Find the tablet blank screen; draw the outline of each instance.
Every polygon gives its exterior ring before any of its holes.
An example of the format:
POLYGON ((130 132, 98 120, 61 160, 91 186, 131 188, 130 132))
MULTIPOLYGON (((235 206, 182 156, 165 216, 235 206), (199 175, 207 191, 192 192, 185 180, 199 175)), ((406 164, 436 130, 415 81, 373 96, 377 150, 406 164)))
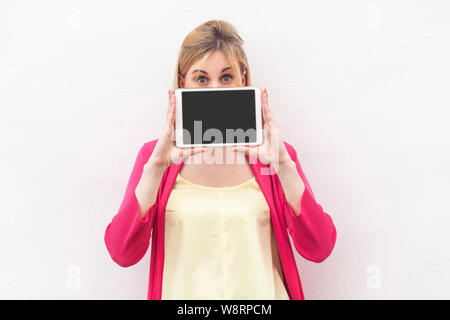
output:
POLYGON ((232 143, 256 142, 255 90, 234 90, 193 92, 185 91, 182 92, 182 105, 183 141, 185 144, 232 143), (194 121, 198 121, 195 125, 194 121))

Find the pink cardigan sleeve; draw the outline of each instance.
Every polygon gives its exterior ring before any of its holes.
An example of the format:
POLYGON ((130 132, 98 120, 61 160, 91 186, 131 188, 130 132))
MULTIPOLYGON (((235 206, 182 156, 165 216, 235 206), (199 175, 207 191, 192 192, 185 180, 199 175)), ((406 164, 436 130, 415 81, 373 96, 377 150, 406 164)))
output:
POLYGON ((145 254, 148 248, 153 225, 157 210, 157 201, 152 205, 142 219, 139 218, 139 207, 135 192, 136 187, 140 180, 143 171, 143 167, 147 161, 151 153, 146 142, 139 151, 126 188, 125 194, 119 209, 107 227, 105 232, 104 239, 107 249, 112 259, 119 265, 123 267, 128 267, 133 265, 140 261, 145 254))
POLYGON ((336 229, 331 217, 325 212, 320 204, 316 201, 311 188, 301 168, 295 149, 285 142, 288 151, 293 161, 295 162, 297 170, 305 186, 305 189, 301 199, 301 208, 300 212, 297 216, 292 207, 284 196, 283 199, 283 209, 288 229, 296 249, 301 256, 308 260, 319 263, 325 260, 331 253, 335 245, 337 234, 336 229))

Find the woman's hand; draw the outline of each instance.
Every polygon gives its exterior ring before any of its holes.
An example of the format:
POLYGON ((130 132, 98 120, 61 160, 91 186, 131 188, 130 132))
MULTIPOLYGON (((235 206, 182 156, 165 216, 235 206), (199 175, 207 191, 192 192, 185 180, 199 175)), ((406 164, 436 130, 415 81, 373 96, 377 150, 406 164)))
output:
POLYGON ((268 95, 265 88, 261 93, 261 102, 263 118, 263 144, 256 146, 236 146, 232 148, 233 151, 242 152, 246 154, 260 159, 261 163, 280 166, 286 164, 290 164, 292 160, 280 136, 279 131, 274 122, 269 109, 268 100, 268 95))
POLYGON ((166 170, 164 169, 177 162, 182 158, 202 152, 203 152, 207 149, 203 147, 177 148, 174 135, 175 129, 175 121, 176 99, 173 91, 169 89, 169 106, 167 112, 167 116, 166 123, 151 155, 144 167, 152 167, 166 170))
POLYGON ((268 106, 268 95, 265 88, 262 95, 263 130, 264 140, 262 144, 258 146, 237 146, 233 148, 236 151, 244 152, 260 159, 261 163, 269 164, 275 169, 282 185, 286 200, 293 210, 296 216, 300 214, 301 206, 301 201, 305 188, 304 184, 297 169, 296 162, 292 160, 279 134, 279 130, 275 125, 268 106))

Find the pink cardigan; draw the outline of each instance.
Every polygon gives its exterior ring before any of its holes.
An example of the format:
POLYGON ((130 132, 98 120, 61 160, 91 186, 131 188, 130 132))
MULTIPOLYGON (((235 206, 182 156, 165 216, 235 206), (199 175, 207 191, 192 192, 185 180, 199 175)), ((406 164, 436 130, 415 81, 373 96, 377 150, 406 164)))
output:
MULTIPOLYGON (((291 145, 284 141, 286 147, 292 159, 296 164, 297 170, 305 186, 305 191, 302 195, 301 202, 301 210, 298 216, 294 213, 292 208, 285 198, 281 183, 273 168, 250 156, 247 157, 256 179, 267 201, 276 238, 284 277, 284 283, 291 300, 303 300, 304 296, 294 257, 288 235, 289 231, 297 252, 306 259, 318 263, 323 261, 332 253, 336 240, 336 229, 331 218, 316 201, 310 186, 301 168, 296 151, 291 145), (266 174, 268 169, 274 174, 266 174)), ((147 298, 151 300, 161 300, 164 259, 164 243, 165 209, 172 187, 184 160, 180 160, 166 169, 162 178, 155 203, 151 206, 142 220, 138 217, 139 209, 135 193, 135 189, 141 177, 144 165, 149 158, 156 144, 157 139, 145 143, 140 149, 127 185, 124 198, 118 211, 106 229, 104 240, 108 251, 112 259, 119 265, 123 267, 129 267, 140 261, 146 253, 152 236, 151 258, 148 294, 147 298)))

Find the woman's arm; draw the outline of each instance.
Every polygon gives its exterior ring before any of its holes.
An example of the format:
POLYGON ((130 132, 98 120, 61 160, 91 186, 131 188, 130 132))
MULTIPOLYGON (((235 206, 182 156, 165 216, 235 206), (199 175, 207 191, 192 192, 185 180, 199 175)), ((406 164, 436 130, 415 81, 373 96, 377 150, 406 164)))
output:
POLYGON ((145 254, 148 248, 154 220, 157 213, 157 197, 160 184, 165 171, 168 167, 177 162, 182 158, 206 151, 203 147, 192 148, 177 148, 174 142, 176 100, 173 90, 168 90, 169 100, 166 118, 166 122, 159 138, 146 143, 141 147, 134 165, 126 190, 124 198, 118 212, 107 227, 104 238, 108 250, 113 260, 121 266, 126 267, 136 264, 145 254))
POLYGON ((139 217, 141 220, 145 220, 146 216, 153 204, 155 204, 160 183, 163 175, 165 171, 165 168, 159 167, 156 165, 154 165, 150 159, 144 166, 141 178, 135 190, 135 194, 139 204, 139 217))
POLYGON ((295 215, 299 215, 301 208, 301 198, 297 195, 302 195, 305 189, 305 186, 296 169, 296 163, 292 160, 280 163, 279 168, 277 173, 283 188, 286 200, 291 206, 295 215))
POLYGON ((164 171, 151 166, 148 162, 156 141, 150 141, 143 145, 138 153, 120 208, 107 227, 105 232, 104 239, 107 249, 112 259, 118 264, 123 267, 131 266, 140 261, 145 254, 148 248, 154 220, 157 210, 157 203, 156 199, 159 187, 164 171))
POLYGON ((331 217, 324 211, 321 205, 317 203, 306 177, 301 168, 295 149, 285 142, 285 145, 291 157, 292 161, 281 164, 277 173, 284 190, 283 209, 287 225, 297 251, 306 259, 315 262, 321 262, 327 258, 331 253, 336 242, 337 232, 331 217))

